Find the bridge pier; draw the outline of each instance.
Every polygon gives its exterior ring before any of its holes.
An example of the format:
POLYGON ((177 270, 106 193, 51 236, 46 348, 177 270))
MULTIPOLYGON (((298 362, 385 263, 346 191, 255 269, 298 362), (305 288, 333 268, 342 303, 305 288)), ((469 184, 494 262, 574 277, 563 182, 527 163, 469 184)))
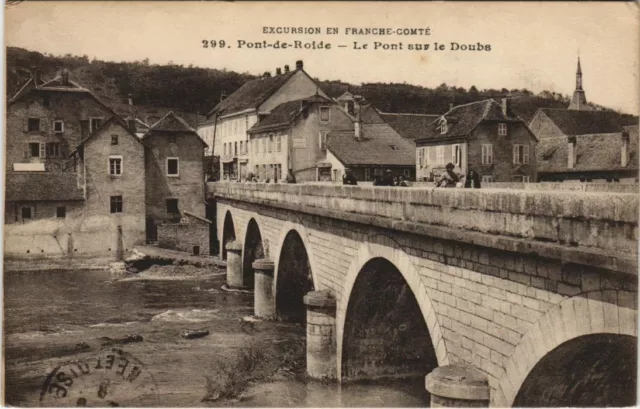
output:
POLYGON ((311 378, 318 379, 335 379, 337 375, 336 332, 336 301, 328 291, 313 291, 304 296, 304 303, 307 307, 306 324, 306 340, 307 348, 306 357, 307 373, 311 378))
POLYGON ((226 244, 227 256, 227 286, 234 288, 242 288, 244 285, 243 279, 242 262, 241 251, 242 253, 242 244, 238 241, 233 241, 226 244))
POLYGON ((275 318, 275 301, 273 289, 274 273, 274 262, 268 259, 259 259, 252 262, 252 267, 254 270, 254 316, 262 318, 275 318))
POLYGON ((427 390, 431 395, 431 402, 430 407, 488 407, 490 399, 490 391, 487 376, 475 369, 467 366, 459 365, 445 365, 435 369, 425 377, 425 386, 427 390))

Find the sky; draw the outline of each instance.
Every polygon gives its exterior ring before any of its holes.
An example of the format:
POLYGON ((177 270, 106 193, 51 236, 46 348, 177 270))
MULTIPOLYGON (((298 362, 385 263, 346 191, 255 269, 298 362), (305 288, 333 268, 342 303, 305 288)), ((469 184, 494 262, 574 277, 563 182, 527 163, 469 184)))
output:
POLYGON ((32 2, 6 7, 5 14, 5 44, 56 55, 71 54, 112 61, 140 61, 148 58, 151 63, 164 64, 168 62, 258 74, 303 60, 306 72, 322 80, 340 80, 358 84, 366 82, 393 82, 435 87, 443 83, 466 88, 527 88, 537 93, 544 90, 571 95, 575 86, 576 61, 579 53, 582 64, 584 90, 589 101, 637 115, 640 111, 638 69, 640 49, 640 8, 636 3, 553 2, 541 3, 469 2, 390 3, 344 2, 325 3, 265 2, 32 2), (238 40, 249 42, 329 42, 331 50, 238 48, 238 40), (351 28, 430 28, 430 35, 347 35, 344 30, 351 28), (321 27, 321 35, 264 34, 264 27, 292 27, 321 27), (452 43, 489 45, 492 51, 451 51, 452 43), (373 50, 374 42, 390 44, 403 43, 403 50, 373 50), (203 40, 225 41, 225 48, 203 48, 203 40), (409 44, 430 44, 427 51, 408 50, 409 44), (326 27, 338 27, 338 35, 326 35, 326 27), (354 42, 368 45, 368 49, 354 49, 354 42), (434 43, 444 45, 446 50, 434 50, 434 43))

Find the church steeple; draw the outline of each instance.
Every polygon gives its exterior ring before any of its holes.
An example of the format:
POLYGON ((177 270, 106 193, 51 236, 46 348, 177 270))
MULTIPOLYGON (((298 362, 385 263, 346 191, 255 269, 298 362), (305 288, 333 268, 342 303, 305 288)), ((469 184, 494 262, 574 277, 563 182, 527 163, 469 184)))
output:
POLYGON ((568 110, 592 110, 592 107, 587 104, 586 95, 583 89, 582 80, 582 74, 580 58, 578 55, 576 78, 576 84, 575 88, 568 110))
POLYGON ((582 73, 580 61, 580 57, 578 57, 577 67, 576 78, 576 90, 582 90, 582 73))

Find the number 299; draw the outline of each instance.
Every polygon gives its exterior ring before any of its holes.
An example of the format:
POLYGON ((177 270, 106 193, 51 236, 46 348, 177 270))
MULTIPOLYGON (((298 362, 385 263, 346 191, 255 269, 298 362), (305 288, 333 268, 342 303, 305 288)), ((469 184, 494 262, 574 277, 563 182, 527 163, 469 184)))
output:
POLYGON ((226 46, 226 42, 223 40, 217 40, 219 41, 213 40, 202 40, 202 47, 205 48, 223 48, 226 46))

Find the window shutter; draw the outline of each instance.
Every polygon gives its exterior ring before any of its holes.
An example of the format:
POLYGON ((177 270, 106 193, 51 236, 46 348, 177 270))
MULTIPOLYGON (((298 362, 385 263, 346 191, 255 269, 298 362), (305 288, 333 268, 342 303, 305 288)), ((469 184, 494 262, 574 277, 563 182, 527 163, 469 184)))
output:
POLYGON ((517 164, 519 163, 518 158, 518 147, 517 145, 513 145, 513 164, 517 164))
POLYGON ((45 143, 40 143, 39 150, 39 157, 41 158, 45 158, 46 156, 46 147, 45 143))
POLYGON ((45 132, 45 126, 46 118, 40 118, 39 127, 39 131, 41 132, 45 132))

